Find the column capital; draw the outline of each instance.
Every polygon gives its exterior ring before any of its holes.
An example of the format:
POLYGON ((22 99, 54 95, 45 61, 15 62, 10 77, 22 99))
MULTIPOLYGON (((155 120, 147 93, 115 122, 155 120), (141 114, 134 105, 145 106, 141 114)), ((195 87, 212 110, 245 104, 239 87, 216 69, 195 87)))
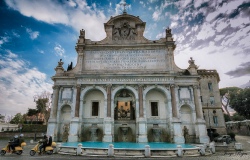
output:
POLYGON ((51 87, 53 88, 51 89, 55 90, 60 88, 60 86, 59 85, 55 85, 51 87))
POLYGON ((199 85, 193 85, 192 87, 195 89, 199 89, 199 85))
POLYGON ((82 87, 81 86, 81 84, 77 84, 73 87, 78 88, 82 87))

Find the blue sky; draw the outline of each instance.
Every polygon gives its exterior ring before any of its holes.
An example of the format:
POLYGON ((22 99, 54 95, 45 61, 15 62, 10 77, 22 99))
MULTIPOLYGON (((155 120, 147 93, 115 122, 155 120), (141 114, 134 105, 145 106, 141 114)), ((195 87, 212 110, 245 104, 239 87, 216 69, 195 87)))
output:
MULTIPOLYGON (((19 112, 24 113, 30 108, 35 108, 34 95, 40 94, 45 91, 52 93, 52 87, 53 83, 51 78, 55 73, 54 69, 59 59, 63 59, 65 70, 71 61, 76 64, 77 55, 74 49, 78 38, 80 29, 85 29, 86 33, 86 38, 99 41, 105 38, 104 25, 111 17, 122 13, 123 8, 120 4, 122 0, 21 0, 6 0, 0 2, 0 94, 0 114, 15 114, 19 112)), ((215 69, 219 72, 221 80, 219 84, 220 88, 233 86, 242 87, 249 85, 250 75, 250 0, 147 0, 127 0, 127 13, 140 17, 146 24, 145 37, 152 40, 156 40, 164 36, 166 27, 171 27, 177 46, 175 53, 175 61, 178 66, 183 69, 188 67, 188 60, 192 57, 200 69, 215 69)))

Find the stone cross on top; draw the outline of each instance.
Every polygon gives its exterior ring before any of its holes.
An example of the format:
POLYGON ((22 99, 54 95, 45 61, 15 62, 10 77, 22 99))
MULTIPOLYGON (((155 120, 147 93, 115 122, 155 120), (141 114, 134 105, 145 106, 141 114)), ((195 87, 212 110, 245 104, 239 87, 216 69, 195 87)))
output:
POLYGON ((124 7, 123 9, 123 13, 126 13, 126 6, 128 5, 125 0, 121 2, 120 5, 124 7))

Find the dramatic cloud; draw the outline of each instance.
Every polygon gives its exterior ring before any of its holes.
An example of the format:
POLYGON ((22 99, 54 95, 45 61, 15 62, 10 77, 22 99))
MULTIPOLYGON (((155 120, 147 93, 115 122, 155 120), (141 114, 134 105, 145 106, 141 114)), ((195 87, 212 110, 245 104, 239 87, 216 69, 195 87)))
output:
MULTIPOLYGON (((44 0, 40 1, 18 0, 5 0, 6 4, 13 9, 18 11, 25 16, 32 17, 40 21, 52 24, 62 24, 73 27, 77 32, 81 29, 86 29, 86 37, 95 40, 100 40, 104 38, 105 34, 103 26, 103 23, 107 21, 107 19, 101 10, 97 10, 94 3, 92 6, 88 6, 86 0, 71 0, 66 3, 62 4, 57 1, 44 0)), ((34 34, 34 38, 35 36, 37 34, 34 34)))
POLYGON ((240 65, 241 66, 232 71, 230 71, 226 73, 224 73, 233 77, 249 76, 250 76, 250 62, 246 62, 248 63, 244 63, 240 65))
POLYGON ((33 101, 33 95, 39 94, 43 92, 43 91, 47 91, 52 93, 52 84, 48 82, 45 74, 39 71, 35 68, 29 68, 29 62, 21 59, 15 54, 10 51, 7 51, 7 55, 0 54, 0 91, 1 89, 0 96, 0 107, 4 109, 6 114, 18 113, 19 112, 24 113, 30 108, 35 108, 35 104, 33 101))

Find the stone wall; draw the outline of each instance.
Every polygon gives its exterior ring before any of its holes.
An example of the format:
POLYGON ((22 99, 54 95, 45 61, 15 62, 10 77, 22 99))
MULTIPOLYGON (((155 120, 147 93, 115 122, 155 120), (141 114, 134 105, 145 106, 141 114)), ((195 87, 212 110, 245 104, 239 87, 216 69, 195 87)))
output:
POLYGON ((245 135, 250 136, 250 120, 246 120, 242 121, 232 121, 226 122, 227 133, 233 132, 233 133, 241 135, 245 135))
MULTIPOLYGON (((40 132, 34 133, 36 132, 26 132, 21 134, 24 134, 24 138, 34 138, 35 136, 36 133, 36 138, 42 138, 44 133, 40 132)), ((0 139, 3 138, 10 138, 10 139, 16 135, 20 135, 20 133, 18 132, 0 132, 0 139)))

